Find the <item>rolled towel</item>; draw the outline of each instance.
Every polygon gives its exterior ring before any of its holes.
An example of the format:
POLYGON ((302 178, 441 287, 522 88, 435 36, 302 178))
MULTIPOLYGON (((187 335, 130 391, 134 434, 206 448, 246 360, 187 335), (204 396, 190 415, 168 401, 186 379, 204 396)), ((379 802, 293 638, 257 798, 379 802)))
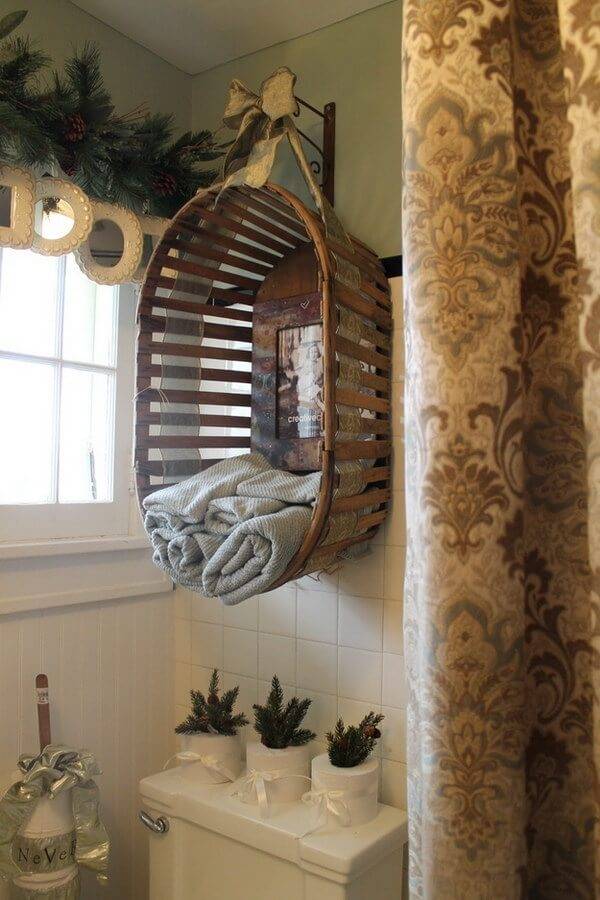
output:
POLYGON ((261 454, 248 454, 223 460, 203 472, 175 484, 166 486, 147 496, 142 503, 146 511, 144 525, 154 548, 153 561, 175 581, 195 590, 201 590, 201 576, 207 558, 213 554, 223 540, 226 532, 219 532, 215 535, 206 534, 205 517, 209 505, 213 500, 234 495, 239 482, 270 470, 270 465, 261 454))
POLYGON ((239 524, 225 540, 204 567, 202 578, 203 593, 207 596, 217 596, 227 605, 234 605, 252 596, 268 590, 275 580, 282 575, 291 559, 301 546, 312 517, 312 509, 302 506, 285 506, 277 512, 249 519, 239 524))
POLYGON ((142 503, 146 511, 145 526, 147 530, 164 527, 173 532, 182 530, 188 525, 197 525, 203 522, 208 505, 212 499, 235 495, 239 483, 257 475, 273 471, 267 460, 259 452, 225 459, 206 470, 180 482, 162 488, 147 496, 142 503))
POLYGON ((270 514, 278 511, 284 507, 285 503, 275 500, 236 496, 215 499, 209 502, 204 522, 205 527, 211 534, 228 536, 240 523, 256 517, 256 516, 270 514))
POLYGON ((207 559, 214 554, 226 536, 203 533, 199 531, 192 533, 175 532, 166 538, 157 528, 151 535, 151 539, 154 550, 153 557, 153 562, 162 569, 176 582, 192 589, 201 590, 202 582, 202 574, 207 559))
POLYGON ((241 496, 278 500, 284 503, 295 504, 313 504, 318 494, 321 481, 322 472, 314 472, 303 475, 298 475, 282 470, 271 469, 267 471, 261 472, 239 482, 236 493, 241 496))

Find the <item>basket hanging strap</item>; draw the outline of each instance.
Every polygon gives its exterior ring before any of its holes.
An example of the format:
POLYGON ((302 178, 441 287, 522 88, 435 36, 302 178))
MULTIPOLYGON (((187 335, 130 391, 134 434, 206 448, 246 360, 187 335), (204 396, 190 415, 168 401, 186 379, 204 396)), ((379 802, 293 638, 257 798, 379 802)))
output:
POLYGON ((96 872, 100 881, 106 880, 106 872, 108 865, 109 841, 107 833, 99 815, 98 789, 93 779, 100 771, 92 754, 84 750, 77 751, 63 745, 49 745, 37 756, 21 755, 18 765, 23 775, 22 779, 11 786, 0 800, 0 877, 10 879, 22 873, 22 869, 13 858, 13 843, 19 831, 27 824, 40 798, 45 795, 54 797, 63 790, 72 790, 73 812, 75 823, 75 862, 96 872))
MULTIPOLYGON (((299 133, 292 119, 299 109, 294 93, 296 76, 288 67, 280 67, 263 81, 257 95, 237 79, 232 80, 223 120, 225 125, 237 131, 237 135, 224 160, 221 182, 208 190, 218 188, 220 193, 230 187, 243 184, 257 188, 262 187, 269 178, 280 142, 285 136, 289 141, 300 170, 322 219, 327 237, 352 251, 352 244, 335 211, 324 195, 307 160, 299 133)), ((339 255, 332 254, 335 258, 337 279, 357 289, 360 285, 360 274, 358 268, 339 255)))

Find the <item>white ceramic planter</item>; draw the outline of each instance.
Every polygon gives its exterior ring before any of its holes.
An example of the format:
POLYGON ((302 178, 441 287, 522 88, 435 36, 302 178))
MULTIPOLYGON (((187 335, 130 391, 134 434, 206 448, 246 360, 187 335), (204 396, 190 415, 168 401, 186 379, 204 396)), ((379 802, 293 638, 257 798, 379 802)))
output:
MULTIPOLYGON (((265 773, 270 780, 265 780, 265 787, 269 803, 276 803, 297 801, 310 788, 310 744, 282 749, 271 749, 258 742, 250 742, 247 746, 247 767, 249 773, 254 772, 265 773)), ((258 803, 257 790, 252 790, 247 802, 258 803)))
POLYGON ((343 801, 342 810, 347 813, 347 817, 328 812, 329 821, 340 825, 354 826, 364 824, 375 818, 378 812, 378 798, 380 759, 369 758, 358 766, 349 768, 333 767, 326 752, 312 759, 312 790, 315 795, 320 791, 342 792, 337 799, 343 801))
POLYGON ((239 735, 235 736, 204 733, 200 733, 192 735, 180 735, 180 750, 177 756, 177 761, 181 769, 180 775, 188 780, 201 784, 218 784, 233 781, 239 776, 242 767, 241 754, 241 747, 239 735))

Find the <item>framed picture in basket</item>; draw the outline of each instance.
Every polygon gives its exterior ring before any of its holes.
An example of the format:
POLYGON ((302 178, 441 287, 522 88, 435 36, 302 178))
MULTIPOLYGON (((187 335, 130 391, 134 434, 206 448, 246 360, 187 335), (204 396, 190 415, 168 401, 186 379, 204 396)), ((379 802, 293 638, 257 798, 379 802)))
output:
POLYGON ((251 431, 253 449, 263 452, 274 466, 294 471, 306 471, 320 468, 320 447, 323 434, 323 395, 324 373, 323 332, 321 317, 321 296, 318 286, 317 266, 314 254, 303 248, 290 255, 286 268, 266 278, 257 295, 254 307, 253 332, 252 389, 257 400, 251 431))

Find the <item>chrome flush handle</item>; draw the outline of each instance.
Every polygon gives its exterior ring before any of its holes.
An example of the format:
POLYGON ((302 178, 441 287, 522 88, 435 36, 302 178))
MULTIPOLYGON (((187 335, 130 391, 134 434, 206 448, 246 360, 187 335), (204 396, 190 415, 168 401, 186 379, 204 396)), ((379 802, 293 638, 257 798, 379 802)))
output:
POLYGON ((154 818, 144 810, 139 810, 139 818, 143 825, 153 832, 159 834, 166 834, 169 830, 170 825, 168 819, 162 816, 154 818))

